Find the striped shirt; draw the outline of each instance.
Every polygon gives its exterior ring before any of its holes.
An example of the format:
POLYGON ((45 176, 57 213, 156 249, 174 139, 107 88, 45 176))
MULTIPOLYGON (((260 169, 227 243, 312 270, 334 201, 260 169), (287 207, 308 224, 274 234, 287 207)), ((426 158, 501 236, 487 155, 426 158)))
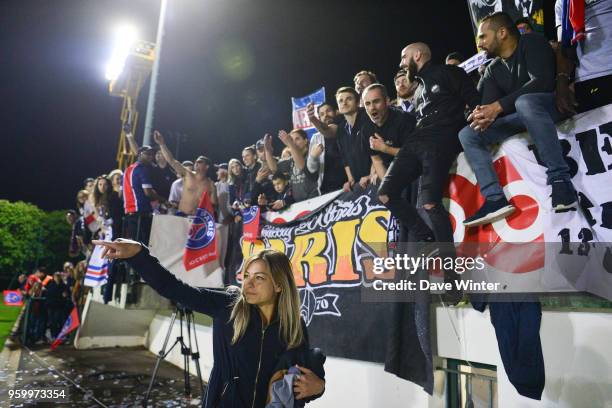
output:
POLYGON ((136 162, 128 167, 124 173, 123 184, 124 210, 126 214, 139 213, 151 213, 152 209, 150 199, 145 195, 144 191, 145 187, 150 189, 153 187, 150 177, 149 170, 146 166, 139 162, 136 162))

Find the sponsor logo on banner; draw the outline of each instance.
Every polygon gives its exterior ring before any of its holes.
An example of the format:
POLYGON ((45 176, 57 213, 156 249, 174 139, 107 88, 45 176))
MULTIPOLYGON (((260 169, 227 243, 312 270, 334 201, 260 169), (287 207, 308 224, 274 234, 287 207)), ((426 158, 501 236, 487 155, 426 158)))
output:
POLYGON ((202 196, 195 215, 192 219, 192 223, 188 235, 183 258, 184 267, 188 271, 213 260, 217 259, 216 227, 211 203, 207 192, 204 192, 202 196))
POLYGON ((307 114, 307 105, 312 102, 317 107, 325 102, 325 88, 321 86, 321 88, 308 95, 300 97, 292 97, 292 108, 293 124, 294 128, 305 130, 309 138, 317 131, 311 124, 307 114))

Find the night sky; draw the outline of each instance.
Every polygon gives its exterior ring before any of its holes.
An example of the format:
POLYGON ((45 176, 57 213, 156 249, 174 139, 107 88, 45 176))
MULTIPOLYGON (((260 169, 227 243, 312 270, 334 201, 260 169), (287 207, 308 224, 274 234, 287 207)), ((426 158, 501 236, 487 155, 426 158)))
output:
MULTIPOLYGON (((291 128, 291 96, 302 96, 323 85, 329 101, 338 87, 352 84, 353 75, 361 69, 372 70, 394 95, 393 76, 397 72, 401 48, 410 42, 423 41, 431 46, 435 61, 442 62, 447 52, 458 51, 469 57, 476 51, 465 0, 439 1, 314 1, 170 0, 161 59, 154 126, 167 135, 168 144, 174 152, 175 144, 172 134, 185 133, 189 139, 180 146, 180 160, 191 159, 203 153, 217 163, 240 155, 242 147, 253 143, 265 133, 291 128)), ((128 22, 136 26, 142 39, 155 42, 159 4, 157 0, 1 0, 0 6, 0 137, 3 152, 0 162, 0 199, 30 201, 45 209, 73 208, 75 195, 85 177, 107 173, 116 166, 115 157, 120 129, 121 99, 109 96, 104 70, 113 48, 113 29, 119 23, 128 22)), ((136 138, 141 142, 148 89, 147 82, 138 102, 141 117, 136 138)), ((546 4, 546 17, 553 4, 546 4)))

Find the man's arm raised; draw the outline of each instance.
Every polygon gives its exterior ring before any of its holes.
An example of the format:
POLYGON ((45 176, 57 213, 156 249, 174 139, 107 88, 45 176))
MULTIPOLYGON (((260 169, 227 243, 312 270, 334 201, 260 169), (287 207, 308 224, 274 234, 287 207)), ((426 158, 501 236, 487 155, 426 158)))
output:
POLYGON ((277 161, 273 154, 272 140, 272 136, 267 133, 264 137, 264 147, 266 154, 265 153, 266 161, 268 167, 272 173, 276 172, 278 168, 277 165, 277 161))
POLYGON ((178 176, 183 177, 189 170, 184 167, 180 162, 175 159, 170 151, 167 147, 165 140, 161 133, 155 130, 153 136, 155 141, 160 147, 161 151, 163 155, 166 160, 176 172, 178 176))
POLYGON ((286 146, 290 148, 293 160, 295 165, 298 169, 303 170, 306 164, 304 157, 295 144, 293 140, 289 134, 284 130, 279 130, 278 137, 286 146))
POLYGON ((315 107, 313 103, 309 103, 307 106, 307 114, 309 119, 311 123, 317 130, 319 132, 326 138, 335 138, 337 130, 337 125, 334 124, 328 125, 324 123, 317 118, 315 114, 315 107))
POLYGON ((131 153, 137 156, 138 152, 138 146, 137 142, 136 142, 133 134, 131 133, 126 133, 125 135, 129 145, 131 153))

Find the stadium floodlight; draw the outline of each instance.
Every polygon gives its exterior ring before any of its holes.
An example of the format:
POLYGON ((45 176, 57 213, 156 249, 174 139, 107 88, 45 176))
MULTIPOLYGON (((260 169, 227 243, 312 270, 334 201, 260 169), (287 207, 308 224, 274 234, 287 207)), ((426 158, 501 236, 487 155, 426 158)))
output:
POLYGON ((106 67, 106 79, 112 81, 118 78, 123 70, 127 58, 132 48, 136 41, 137 37, 136 29, 132 26, 128 25, 122 25, 117 28, 115 35, 115 46, 111 58, 106 67))

